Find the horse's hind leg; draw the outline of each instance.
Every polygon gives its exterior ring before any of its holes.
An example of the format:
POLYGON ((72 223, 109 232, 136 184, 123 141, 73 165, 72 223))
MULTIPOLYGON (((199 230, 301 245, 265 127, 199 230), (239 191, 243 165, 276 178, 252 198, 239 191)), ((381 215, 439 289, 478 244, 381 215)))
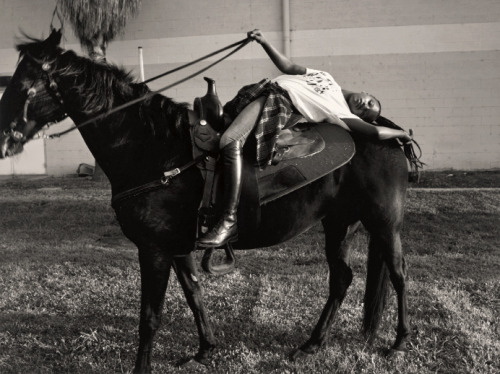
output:
POLYGON ((173 259, 172 257, 163 255, 162 249, 153 249, 149 247, 139 248, 139 258, 141 274, 141 306, 139 330, 139 347, 135 366, 134 373, 151 373, 151 357, 153 341, 154 336, 161 322, 161 314, 173 259))
MULTIPOLYGON (((371 235, 369 248, 370 254, 374 263, 378 263, 379 272, 384 272, 383 266, 387 266, 389 276, 397 294, 398 314, 398 323, 396 340, 391 349, 391 352, 402 352, 406 351, 406 344, 410 331, 408 320, 408 314, 406 280, 406 269, 405 262, 402 251, 399 229, 391 228, 388 233, 381 230, 372 231, 371 235)), ((379 308, 373 306, 382 295, 377 295, 369 290, 369 283, 373 283, 373 279, 370 279, 370 273, 367 279, 367 291, 365 294, 365 314, 364 329, 371 339, 376 331, 383 305, 379 308)), ((370 259, 368 272, 375 270, 370 268, 370 259)), ((382 287, 378 292, 385 292, 382 287)))
POLYGON ((349 265, 350 242, 355 232, 357 225, 350 228, 346 222, 341 222, 335 217, 326 217, 323 221, 325 233, 326 245, 325 245, 330 274, 329 281, 329 296, 318 322, 315 327, 308 341, 292 354, 293 361, 300 358, 305 354, 312 354, 317 352, 319 348, 323 345, 333 322, 335 316, 346 294, 346 292, 352 281, 352 271, 349 265))
POLYGON ((202 299, 202 290, 198 280, 197 270, 192 255, 191 254, 183 256, 175 257, 173 266, 185 295, 189 306, 194 314, 200 340, 200 345, 198 353, 194 358, 198 363, 206 364, 215 346, 215 340, 202 299))

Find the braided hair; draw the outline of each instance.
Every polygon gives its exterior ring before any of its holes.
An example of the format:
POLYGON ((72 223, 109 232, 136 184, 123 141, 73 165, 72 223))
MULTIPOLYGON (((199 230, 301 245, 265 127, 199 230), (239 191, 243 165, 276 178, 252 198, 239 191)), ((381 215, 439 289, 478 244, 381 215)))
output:
MULTIPOLYGON (((419 160, 422 156, 422 152, 420 147, 418 143, 413 139, 403 144, 403 150, 406 157, 408 161, 410 167, 409 176, 409 181, 418 183, 420 176, 420 170, 426 164, 419 160), (418 157, 417 155, 414 145, 418 148, 418 157)), ((380 111, 374 125, 377 125, 400 130, 405 130, 396 124, 392 121, 385 117, 380 115, 380 111)), ((410 136, 412 136, 412 129, 409 130, 410 136)))

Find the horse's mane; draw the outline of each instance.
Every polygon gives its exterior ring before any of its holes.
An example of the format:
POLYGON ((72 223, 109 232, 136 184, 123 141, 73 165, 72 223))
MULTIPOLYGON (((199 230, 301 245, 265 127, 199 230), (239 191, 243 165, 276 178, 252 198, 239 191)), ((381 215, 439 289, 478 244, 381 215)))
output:
MULTIPOLYGON (((115 65, 104 61, 95 61, 83 56, 79 56, 73 51, 64 49, 58 46, 47 45, 46 41, 24 35, 26 40, 17 44, 16 48, 20 53, 19 61, 27 54, 54 64, 54 73, 57 77, 70 79, 73 83, 72 89, 72 99, 77 100, 80 108, 88 115, 103 113, 111 109, 118 100, 118 105, 150 93, 151 91, 146 84, 136 82, 131 72, 115 65)), ((162 134, 168 136, 169 129, 182 134, 181 127, 182 121, 185 117, 188 105, 184 103, 177 103, 165 96, 158 94, 140 104, 140 114, 142 121, 150 126, 155 135, 162 134)))

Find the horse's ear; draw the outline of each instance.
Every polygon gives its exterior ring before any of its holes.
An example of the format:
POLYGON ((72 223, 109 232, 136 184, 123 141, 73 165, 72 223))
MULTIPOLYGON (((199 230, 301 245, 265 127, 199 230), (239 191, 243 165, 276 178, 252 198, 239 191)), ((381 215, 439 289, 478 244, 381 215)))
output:
POLYGON ((46 40, 46 43, 50 45, 55 47, 59 45, 61 41, 62 35, 62 29, 52 29, 52 31, 50 35, 46 40))

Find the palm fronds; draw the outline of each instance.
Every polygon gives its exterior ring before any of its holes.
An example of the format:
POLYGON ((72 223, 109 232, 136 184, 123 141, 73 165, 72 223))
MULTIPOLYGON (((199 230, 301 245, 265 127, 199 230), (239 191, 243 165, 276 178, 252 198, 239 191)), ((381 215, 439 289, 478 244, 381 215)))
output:
POLYGON ((82 46, 92 51, 94 47, 98 45, 106 47, 108 43, 121 33, 122 33, 128 20, 132 17, 137 14, 141 4, 141 0, 58 0, 58 6, 64 18, 70 22, 82 46))

